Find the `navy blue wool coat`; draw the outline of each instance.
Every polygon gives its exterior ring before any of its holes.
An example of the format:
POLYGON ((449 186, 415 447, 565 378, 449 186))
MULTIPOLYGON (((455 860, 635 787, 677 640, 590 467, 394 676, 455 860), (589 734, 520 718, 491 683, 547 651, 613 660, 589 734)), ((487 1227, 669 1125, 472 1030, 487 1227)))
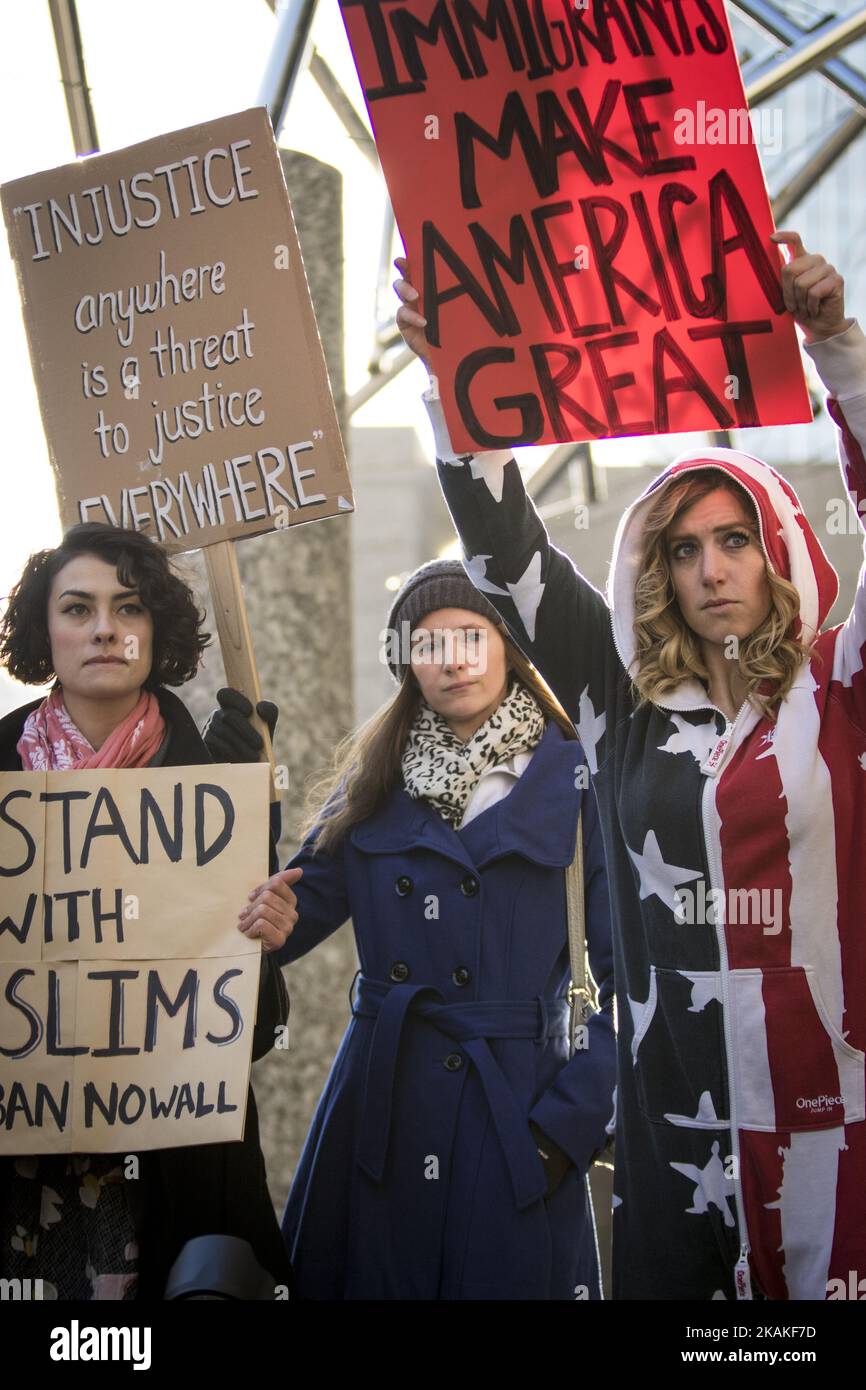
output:
POLYGON ((281 964, 303 955, 352 917, 361 969, 353 990, 352 1016, 313 1120, 282 1222, 301 1297, 316 1299, 561 1299, 599 1296, 597 1257, 586 1175, 591 1158, 604 1145, 615 1080, 612 959, 607 881, 593 791, 582 791, 583 748, 550 722, 527 769, 507 796, 456 832, 431 806, 397 789, 379 812, 353 828, 333 856, 303 848, 291 863, 304 869, 297 892, 299 921, 280 956, 281 964), (589 1023, 584 1046, 568 1059, 566 990, 570 979, 564 870, 574 856, 578 813, 582 804, 589 960, 600 989, 601 1010, 589 1023), (545 1175, 529 1127, 530 1117, 574 1162, 550 1199, 544 1199, 545 1175))

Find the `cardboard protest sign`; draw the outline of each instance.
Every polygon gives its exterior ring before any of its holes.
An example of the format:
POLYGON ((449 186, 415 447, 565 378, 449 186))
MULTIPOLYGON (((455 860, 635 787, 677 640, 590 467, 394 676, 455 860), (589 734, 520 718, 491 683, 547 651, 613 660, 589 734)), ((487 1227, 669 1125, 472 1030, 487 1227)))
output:
POLYGON ((267 111, 258 108, 8 183, 2 189, 3 212, 18 273, 38 392, 63 522, 98 521, 144 530, 173 550, 183 550, 352 511, 352 496, 338 424, 282 171, 267 111))
POLYGON ((783 309, 779 252, 768 239, 774 225, 752 135, 738 63, 722 0, 534 0, 481 0, 339 0, 427 329, 452 442, 457 451, 608 437, 809 421, 811 414, 793 322, 783 309))
POLYGON ((259 951, 256 943, 225 933, 234 927, 243 895, 268 876, 266 807, 263 790, 268 772, 258 765, 207 765, 202 766, 39 773, 0 773, 0 874, 3 878, 3 916, 0 920, 0 959, 102 959, 108 951, 116 959, 223 955, 229 942, 232 954, 259 951))
POLYGON ((239 1139, 243 1129, 260 971, 261 944, 237 932, 237 915, 250 889, 267 878, 267 766, 261 764, 94 772, 0 773, 0 874, 4 883, 0 919, 0 1153, 110 1152, 239 1139))
POLYGON ((246 955, 207 959, 125 962, 33 962, 25 967, 0 962, 0 1154, 122 1152, 241 1139, 243 1132, 260 967, 259 956, 246 955))

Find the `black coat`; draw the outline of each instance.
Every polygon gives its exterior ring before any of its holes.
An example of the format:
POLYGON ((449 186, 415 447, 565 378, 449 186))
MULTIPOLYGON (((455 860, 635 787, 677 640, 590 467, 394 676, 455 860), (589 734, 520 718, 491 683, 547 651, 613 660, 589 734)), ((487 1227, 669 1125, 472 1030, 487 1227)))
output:
MULTIPOLYGON (((253 1090, 250 1086, 244 1136, 241 1141, 152 1150, 140 1154, 140 1179, 128 1182, 127 1191, 138 1232, 140 1249, 138 1299, 161 1300, 168 1272, 185 1242, 199 1235, 228 1234, 248 1240, 263 1268, 273 1274, 275 1284, 290 1284, 290 1269, 268 1189, 253 1090)), ((183 701, 166 688, 155 691, 168 729, 168 741, 161 751, 161 766, 186 766, 213 762, 183 701)), ((252 1057, 255 1062, 274 1046, 276 1026, 287 1022, 289 1005, 285 982, 272 954, 263 957, 252 1057)), ((38 699, 0 718, 0 771, 22 770, 16 747, 27 715, 41 703, 38 699)), ((14 1159, 0 1159, 0 1200, 14 1159)))

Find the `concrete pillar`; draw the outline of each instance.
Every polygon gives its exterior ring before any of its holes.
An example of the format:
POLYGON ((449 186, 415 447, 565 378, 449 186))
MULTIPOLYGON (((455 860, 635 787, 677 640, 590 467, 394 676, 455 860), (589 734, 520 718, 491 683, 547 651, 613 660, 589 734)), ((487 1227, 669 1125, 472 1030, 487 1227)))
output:
MULTIPOLYGON (((283 829, 281 864, 295 851, 308 779, 329 765, 337 741, 353 727, 351 549, 350 518, 335 518, 238 543, 238 556, 263 692, 280 706, 274 760, 289 767, 289 790, 282 795, 283 829)), ((347 992, 357 966, 351 929, 347 927, 286 972, 291 999, 288 1050, 274 1050, 252 1069, 271 1193, 280 1213, 308 1125, 348 1018, 347 992)), ((342 179, 337 170, 303 154, 280 151, 342 431, 345 439, 342 292, 342 179)), ((201 674, 181 694, 200 724, 215 702, 215 691, 225 681, 216 640, 201 674)), ((201 554, 184 558, 180 566, 194 569, 197 593, 208 594, 201 554)), ((291 390, 291 363, 287 363, 286 390, 291 390)))

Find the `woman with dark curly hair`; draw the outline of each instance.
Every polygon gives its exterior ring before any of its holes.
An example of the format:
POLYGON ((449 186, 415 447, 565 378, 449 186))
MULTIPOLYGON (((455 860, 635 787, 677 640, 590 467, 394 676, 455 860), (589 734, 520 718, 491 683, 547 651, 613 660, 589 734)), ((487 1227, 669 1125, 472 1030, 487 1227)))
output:
MULTIPOLYGON (((191 590, 172 570, 164 552, 147 537, 133 531, 92 523, 72 527, 58 547, 32 554, 10 596, 0 628, 0 660, 14 678, 33 685, 55 680, 49 695, 15 710, 0 721, 0 770, 70 770, 191 765, 213 761, 183 703, 164 686, 182 684, 195 674, 208 639, 191 590)), ((41 1278, 51 1297, 84 1300, 164 1297, 169 1271, 185 1245, 202 1237, 235 1237, 219 1247, 234 1252, 233 1274, 243 1262, 262 1276, 262 1285, 286 1284, 289 1274, 267 1185, 254 1100, 250 1089, 243 1141, 142 1152, 137 1181, 127 1180, 123 1155, 52 1155, 0 1159, 0 1277, 41 1278)), ((288 999, 272 952, 284 943, 294 917, 282 874, 243 916, 243 931, 262 938, 264 952, 253 1051, 254 1060, 273 1047, 276 1027, 288 1017, 288 999)), ((212 1264, 208 1281, 211 1291, 249 1297, 226 1269, 212 1264)))

